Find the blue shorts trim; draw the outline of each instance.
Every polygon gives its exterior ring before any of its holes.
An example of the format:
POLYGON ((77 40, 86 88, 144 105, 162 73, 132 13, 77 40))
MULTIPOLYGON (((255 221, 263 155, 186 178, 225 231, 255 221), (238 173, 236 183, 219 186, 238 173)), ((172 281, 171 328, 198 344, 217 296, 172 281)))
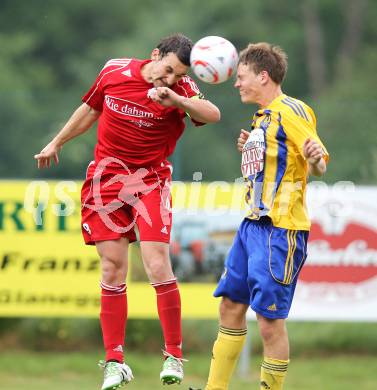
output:
POLYGON ((214 297, 225 296, 233 301, 249 305, 256 312, 268 318, 274 319, 279 318, 287 318, 292 302, 299 273, 306 259, 307 249, 308 231, 290 230, 273 226, 269 218, 264 218, 258 221, 246 219, 242 222, 236 235, 231 249, 225 262, 224 272, 214 293, 214 297))

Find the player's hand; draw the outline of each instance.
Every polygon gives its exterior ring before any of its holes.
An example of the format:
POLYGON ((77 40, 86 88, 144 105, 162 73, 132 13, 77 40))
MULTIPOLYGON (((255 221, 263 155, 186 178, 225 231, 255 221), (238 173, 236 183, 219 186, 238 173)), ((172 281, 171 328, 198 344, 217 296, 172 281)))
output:
POLYGON ((157 87, 154 92, 150 96, 151 99, 156 102, 166 107, 175 106, 179 106, 180 101, 182 97, 174 92, 174 91, 167 87, 157 87))
POLYGON ((303 152, 304 156, 310 165, 311 164, 317 164, 321 159, 324 155, 324 153, 321 145, 317 142, 312 139, 309 138, 305 140, 303 147, 303 152))
POLYGON ((243 129, 242 128, 239 136, 237 140, 237 148, 241 153, 242 151, 244 146, 250 134, 249 132, 243 129))
POLYGON ((40 153, 35 155, 33 158, 37 160, 37 164, 39 169, 44 168, 49 168, 51 164, 51 160, 53 159, 56 165, 60 162, 59 161, 58 155, 61 149, 61 147, 56 145, 52 142, 45 146, 40 153))

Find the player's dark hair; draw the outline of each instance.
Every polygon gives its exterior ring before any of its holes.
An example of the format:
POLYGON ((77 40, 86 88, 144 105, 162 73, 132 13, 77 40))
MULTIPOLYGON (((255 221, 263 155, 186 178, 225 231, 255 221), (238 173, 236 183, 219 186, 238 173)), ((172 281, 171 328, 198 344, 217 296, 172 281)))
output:
POLYGON ((240 53, 239 64, 243 64, 251 66, 254 72, 258 74, 262 71, 267 71, 271 79, 276 83, 280 85, 284 80, 288 67, 288 55, 278 46, 263 42, 260 43, 250 44, 240 53))
POLYGON ((188 38, 182 34, 177 33, 164 38, 160 41, 157 47, 159 50, 161 58, 165 56, 169 53, 174 53, 178 58, 181 63, 187 66, 190 66, 190 56, 191 50, 193 46, 193 42, 188 38))

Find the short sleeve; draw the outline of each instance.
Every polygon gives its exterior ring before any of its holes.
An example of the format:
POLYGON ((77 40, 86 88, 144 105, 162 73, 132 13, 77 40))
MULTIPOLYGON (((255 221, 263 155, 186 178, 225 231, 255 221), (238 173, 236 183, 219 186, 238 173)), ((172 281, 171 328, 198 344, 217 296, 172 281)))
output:
MULTIPOLYGON (((197 99, 204 99, 204 96, 199 89, 199 88, 195 82, 192 78, 188 76, 185 76, 177 83, 176 87, 175 92, 182 96, 184 96, 188 98, 197 99)), ((201 122, 195 120, 195 119, 190 118, 192 123, 196 126, 201 126, 206 124, 201 122)), ((184 113, 185 116, 191 116, 187 113, 184 113)))
POLYGON ((91 107, 97 111, 98 111, 102 112, 103 108, 104 95, 103 90, 103 86, 101 82, 104 75, 102 70, 91 87, 87 92, 82 98, 82 102, 87 104, 91 107))
POLYGON ((203 94, 200 92, 199 88, 195 82, 192 78, 188 76, 184 76, 177 84, 176 89, 176 91, 179 95, 184 96, 190 98, 204 98, 203 94))
POLYGON ((282 118, 283 125, 285 129, 288 133, 289 137, 296 147, 300 154, 304 157, 303 152, 303 146, 305 142, 308 138, 315 140, 319 144, 320 144, 323 150, 326 163, 329 161, 329 154, 326 148, 321 140, 318 135, 316 129, 316 119, 315 115, 313 111, 310 107, 306 106, 306 112, 310 115, 303 118, 297 118, 296 116, 286 115, 282 118))

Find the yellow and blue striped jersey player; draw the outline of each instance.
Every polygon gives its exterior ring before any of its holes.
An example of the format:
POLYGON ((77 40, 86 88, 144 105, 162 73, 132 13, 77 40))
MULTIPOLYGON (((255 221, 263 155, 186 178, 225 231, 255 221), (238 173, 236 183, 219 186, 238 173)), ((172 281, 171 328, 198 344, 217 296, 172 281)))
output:
POLYGON ((241 170, 247 186, 246 197, 249 212, 239 228, 225 263, 225 270, 213 295, 222 298, 220 305, 220 329, 213 348, 213 356, 206 390, 227 390, 232 373, 246 337, 246 312, 249 306, 255 311, 264 348, 264 357, 261 367, 260 389, 282 390, 289 360, 289 344, 285 322, 291 306, 298 276, 307 256, 307 243, 310 224, 305 203, 305 189, 308 175, 323 176, 329 156, 316 131, 316 120, 313 110, 303 102, 284 94, 281 88, 287 69, 287 56, 281 48, 267 43, 248 44, 240 54, 235 87, 239 89, 241 101, 245 104, 256 104, 260 107, 253 117, 250 132, 242 130, 238 140, 238 148, 242 154, 241 170))

